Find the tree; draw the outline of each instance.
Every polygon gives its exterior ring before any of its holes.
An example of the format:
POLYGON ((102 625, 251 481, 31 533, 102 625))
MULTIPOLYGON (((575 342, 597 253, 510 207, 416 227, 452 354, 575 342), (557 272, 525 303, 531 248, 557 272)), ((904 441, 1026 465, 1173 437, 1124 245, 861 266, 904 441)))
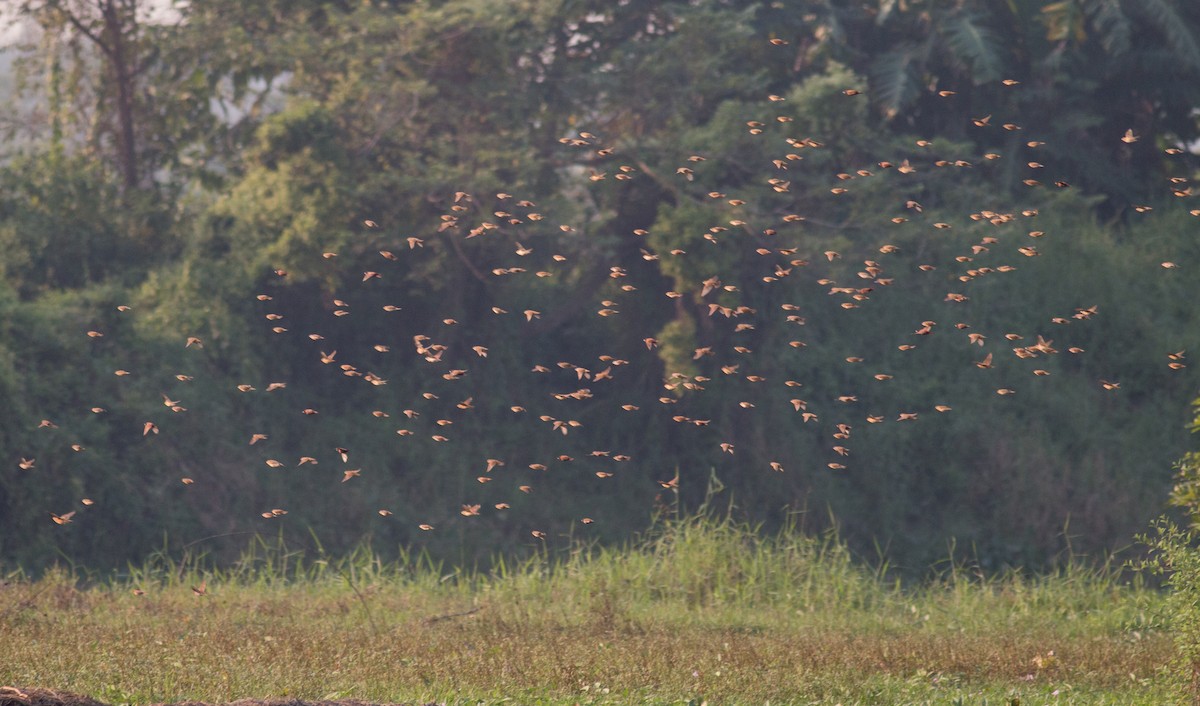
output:
MULTIPOLYGON (((1184 0, 1023 0, 1005 3, 976 0, 882 0, 837 13, 811 13, 816 22, 784 36, 808 50, 808 56, 834 58, 870 77, 869 97, 891 130, 972 140, 981 149, 1000 152, 1019 163, 1030 135, 1045 142, 1061 179, 1110 198, 1110 212, 1144 200, 1169 171, 1161 148, 1190 143, 1200 136, 1200 123, 1193 109, 1200 101, 1200 5, 1184 0), (974 129, 971 120, 1000 111, 1021 131, 1001 132, 996 126, 974 129), (1136 145, 1123 144, 1119 138, 1130 128, 1143 137, 1136 145), (1010 90, 1015 80, 1023 90, 1010 90)), ((1021 190, 1021 178, 1015 170, 1005 177, 1009 189, 1021 190)))
POLYGON ((25 46, 23 64, 27 89, 38 89, 29 79, 42 66, 49 66, 44 95, 51 121, 48 141, 53 152, 78 143, 114 173, 123 193, 156 191, 170 200, 193 179, 210 185, 237 168, 237 154, 265 113, 263 106, 275 90, 274 80, 283 72, 270 48, 244 42, 246 33, 262 26, 270 30, 270 11, 226 7, 223 14, 211 10, 205 2, 165 10, 144 0, 24 0, 19 11, 34 22, 44 36, 38 46, 25 46))
MULTIPOLYGON (((100 115, 111 114, 114 120, 102 129, 114 142, 114 158, 125 190, 139 188, 143 174, 139 158, 137 116, 145 99, 141 90, 150 54, 142 24, 145 8, 139 8, 138 0, 26 0, 20 8, 23 14, 36 20, 42 31, 62 37, 63 43, 78 51, 82 43, 88 48, 77 54, 81 61, 96 60, 100 64, 95 87, 96 110, 100 115)), ((103 141, 104 135, 96 134, 92 140, 103 141)))

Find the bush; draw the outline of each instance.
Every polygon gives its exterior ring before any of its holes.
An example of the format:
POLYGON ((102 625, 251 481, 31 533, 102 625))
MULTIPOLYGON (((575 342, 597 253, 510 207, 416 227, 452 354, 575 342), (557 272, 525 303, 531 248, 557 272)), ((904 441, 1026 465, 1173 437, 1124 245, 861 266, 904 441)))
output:
POLYGON ((1194 529, 1185 529, 1166 519, 1161 519, 1155 525, 1155 535, 1146 539, 1151 556, 1146 566, 1152 573, 1164 576, 1168 594, 1165 610, 1167 627, 1172 633, 1176 649, 1176 656, 1165 669, 1166 677, 1178 691, 1182 701, 1200 705, 1200 550, 1197 546, 1197 535, 1194 529))
MULTIPOLYGON (((1185 510, 1189 525, 1185 528, 1164 517, 1154 524, 1155 535, 1144 539, 1150 550, 1150 558, 1145 566, 1153 573, 1162 576, 1169 593, 1165 610, 1168 626, 1174 637, 1177 656, 1165 671, 1178 689, 1181 697, 1193 704, 1200 704, 1200 452, 1193 451, 1184 456, 1178 465, 1177 481, 1170 498, 1171 504, 1185 510)), ((1200 432, 1200 400, 1196 401, 1198 413, 1192 425, 1193 433, 1200 432)))

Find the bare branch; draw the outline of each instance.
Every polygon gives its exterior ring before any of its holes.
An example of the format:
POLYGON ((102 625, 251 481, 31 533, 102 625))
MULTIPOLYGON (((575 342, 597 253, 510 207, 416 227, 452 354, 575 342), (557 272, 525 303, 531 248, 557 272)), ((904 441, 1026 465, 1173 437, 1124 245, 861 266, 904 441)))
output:
POLYGON ((72 12, 64 6, 56 2, 48 3, 48 7, 53 7, 61 12, 68 22, 82 34, 95 44, 106 54, 112 56, 112 51, 111 47, 95 34, 72 12))

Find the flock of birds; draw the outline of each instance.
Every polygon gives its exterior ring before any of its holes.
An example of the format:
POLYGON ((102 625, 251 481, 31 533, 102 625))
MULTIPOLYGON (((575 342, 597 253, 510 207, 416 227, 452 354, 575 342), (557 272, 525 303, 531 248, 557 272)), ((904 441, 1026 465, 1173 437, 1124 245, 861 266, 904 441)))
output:
MULTIPOLYGON (((520 265, 535 251, 518 240, 523 225, 545 220, 533 202, 505 192, 482 198, 460 190, 441 216, 435 234, 408 237, 394 250, 379 250, 379 269, 362 272, 361 283, 364 288, 388 276, 388 263, 418 256, 429 238, 465 239, 514 236, 515 259, 510 265, 474 274, 485 277, 555 277, 553 270, 531 271, 520 265)), ((863 261, 852 284, 842 284, 820 274, 821 266, 842 258, 841 252, 801 253, 801 247, 759 247, 756 251, 771 266, 753 286, 769 286, 784 279, 810 273, 844 310, 866 305, 871 293, 894 282, 884 263, 901 249, 896 245, 882 245, 874 257, 863 261)), ((999 344, 966 323, 914 322, 912 337, 897 346, 902 352, 916 348, 924 336, 953 327, 981 351, 974 365, 982 370, 993 367, 997 356, 1010 354, 1031 362, 1033 376, 1050 375, 1038 362, 1059 353, 1053 341, 1040 334, 1007 333, 999 344)), ((445 402, 432 392, 425 392, 425 408, 371 412, 375 418, 394 418, 402 422, 395 432, 400 437, 426 435, 434 443, 448 443, 456 420, 474 408, 474 397, 465 394, 445 402)), ((694 350, 691 358, 724 376, 739 377, 752 384, 782 384, 788 393, 790 408, 800 423, 820 424, 824 408, 800 397, 803 380, 770 380, 741 369, 752 350, 738 345, 729 352, 705 345, 694 350)), ((715 274, 704 281, 698 291, 665 291, 669 299, 690 298, 702 312, 740 332, 777 324, 747 305, 723 305, 749 284, 725 282, 715 274)), ((595 363, 580 365, 564 361, 535 365, 528 374, 547 375, 558 369, 578 383, 576 389, 551 393, 554 401, 583 400, 593 397, 592 386, 615 379, 631 361, 611 355, 598 355, 595 363)), ((487 342, 474 343, 459 352, 429 333, 413 335, 411 343, 418 358, 447 383, 464 379, 471 371, 461 361, 489 357, 487 342)), ((969 282, 1014 270, 1015 266, 976 264, 975 259, 1003 245, 998 235, 987 235, 955 259, 963 267, 957 278, 961 291, 945 293, 945 302, 963 302, 969 282)), ((652 402, 678 424, 705 427, 712 421, 674 412, 683 392, 702 390, 711 377, 669 371, 661 397, 652 402)), ((776 175, 766 183, 776 194, 789 192, 788 170, 797 167, 805 151, 824 147, 817 139, 788 137, 772 164, 776 175)), ((308 333, 321 364, 337 374, 384 387, 388 380, 350 363, 336 350, 326 350, 321 333, 308 333)), ((830 191, 834 196, 846 193, 852 180, 867 178, 884 169, 909 174, 919 168, 906 160, 896 164, 884 161, 853 172, 830 174, 830 191)), ((830 425, 832 458, 827 467, 837 472, 847 468, 854 425, 850 419, 830 425)), ((512 405, 510 413, 535 418, 551 433, 568 436, 583 427, 581 420, 531 413, 523 405, 512 405)), ((612 157, 617 151, 592 133, 581 132, 561 140, 564 145, 601 157, 612 157)), ((868 414, 861 419, 868 424, 913 422, 925 413, 950 414, 951 405, 937 404, 928 409, 903 410, 892 415, 868 414)), ((986 211, 970 214, 970 219, 998 226, 1036 219, 1036 208, 1013 213, 986 211)), ((347 445, 335 448, 339 473, 330 482, 353 483, 363 474, 347 445)), ((262 292, 256 297, 272 335, 290 334, 285 315, 272 311, 273 296, 262 292)), ((548 301, 542 309, 491 307, 494 316, 510 316, 529 327, 556 304, 548 301)), ((480 485, 496 481, 511 458, 479 458, 477 480, 480 485)), ((610 173, 591 172, 590 181, 635 179, 648 167, 621 164, 610 173)), ((465 517, 511 509, 510 502, 495 502, 490 509, 466 497, 457 513, 465 517)), ((737 218, 714 224, 703 237, 715 244, 727 230, 749 230, 749 223, 737 218)), ((318 455, 304 455, 293 461, 276 453, 264 462, 270 469, 318 464, 318 455)), ((800 304, 784 303, 778 326, 804 326, 806 317, 800 304)), ((1097 316, 1096 306, 1081 306, 1047 323, 1065 324, 1097 316)), ((637 291, 624 267, 612 266, 607 273, 621 293, 637 291)), ((1038 239, 1047 234, 1029 229, 1027 243, 1012 249, 1022 257, 1039 256, 1038 239)), ((676 169, 675 179, 693 182, 697 163, 706 159, 697 153, 676 169)), ((990 115, 972 120, 979 129, 1021 130, 1021 126, 997 121, 990 115)), ((245 394, 275 393, 288 387, 281 381, 264 385, 261 390, 250 384, 237 385, 237 392, 245 394)), ((593 450, 589 457, 605 462, 622 463, 632 461, 630 455, 608 450, 593 450)), ((648 245, 640 250, 645 261, 688 256, 682 248, 656 253, 648 245)), ((600 301, 594 313, 602 317, 620 316, 621 302, 607 298, 600 301)), ((923 205, 908 199, 905 214, 891 219, 896 225, 920 216, 923 205)), ((735 196, 711 191, 706 198, 735 208, 747 202, 735 196)), ((622 404, 613 413, 650 413, 645 400, 622 404)), ((1164 353, 1172 371, 1186 368, 1185 351, 1164 353)), ((1171 178, 1170 190, 1177 196, 1191 196, 1187 178, 1171 178)), ((186 413, 181 401, 163 393, 162 404, 166 413, 186 413)), ((546 471, 554 463, 574 460, 565 454, 527 466, 534 472, 546 471)), ((248 446, 271 448, 269 434, 256 431, 248 437, 248 446)), ((734 439, 718 439, 713 443, 715 453, 736 454, 734 439)), ((777 235, 776 227, 805 220, 799 213, 782 216, 782 223, 762 231, 767 236, 777 235)), ((79 509, 49 514, 57 525, 71 524, 79 509)), ((350 315, 351 306, 345 299, 333 298, 333 317, 350 315)), ((767 122, 750 120, 745 125, 750 134, 766 136, 767 122)), ((961 160, 929 159, 934 168, 971 166, 961 160)), ((141 427, 142 437, 161 433, 156 420, 146 420, 141 427)), ((435 531, 434 518, 409 518, 422 531, 435 531)), ((262 510, 261 517, 270 521, 288 514, 283 507, 262 510)), ((662 489, 678 491, 679 475, 657 481, 662 489)), ((21 471, 34 471, 37 459, 21 456, 17 465, 21 471)), ((838 396, 839 410, 852 410, 856 395, 838 396)), ((193 335, 180 343, 187 348, 203 349, 204 341, 193 335)), ((400 303, 382 306, 384 313, 405 316, 400 303)), ((786 472, 783 462, 771 459, 764 470, 786 472)), ((654 336, 640 340, 648 352, 660 345, 654 336)), ((612 478, 615 466, 593 471, 598 478, 612 478)), ((52 419, 43 419, 39 426, 51 432, 59 427, 52 419)), ((1105 390, 1119 390, 1119 381, 1099 380, 1105 390)), ((1120 139, 1128 145, 1140 137, 1131 129, 1120 139)), ((1030 160, 1025 166, 1034 174, 1045 165, 1030 160)), ((533 485, 521 482, 514 490, 532 494, 533 485)), ((375 344, 375 353, 390 353, 391 344, 375 344)), ((546 539, 544 529, 528 529, 533 538, 546 539)), ((309 416, 319 415, 318 409, 307 407, 296 411, 309 416)), ((337 252, 325 252, 322 256, 336 266, 337 252)), ((557 253, 548 259, 556 265, 569 259, 557 253)), ((105 331, 87 330, 86 337, 103 338, 105 331)), ((1016 390, 1002 386, 994 392, 1004 397, 1016 390)), ((881 371, 872 377, 882 383, 892 377, 881 371)), ((777 105, 786 99, 771 94, 767 104, 777 105)), ((368 231, 382 228, 372 220, 363 221, 368 231)), ((842 93, 852 100, 861 91, 849 88, 842 93)), ((1025 145, 1034 151, 1044 143, 1031 139, 1025 145)), ((846 364, 862 364, 862 357, 847 356, 846 364)), ((934 271, 933 264, 917 264, 917 271, 934 271)), ((1171 271, 1178 264, 1165 260, 1160 267, 1171 271)), ((447 317, 440 324, 450 328, 459 322, 447 317)), ((950 229, 950 223, 931 223, 934 229, 950 229)), ((178 383, 192 382, 190 375, 178 374, 178 383)), ((792 339, 791 348, 803 348, 807 343, 792 339)), ((566 235, 575 229, 566 224, 557 227, 566 235)), ((917 147, 933 148, 931 141, 919 140, 917 147)), ((756 406, 753 401, 735 402, 746 409, 756 406)), ((1000 154, 986 153, 983 160, 1001 159, 1000 154)), ((1079 347, 1067 347, 1067 354, 1084 353, 1079 347)), ((1030 177, 1025 184, 1040 187, 1041 181, 1030 177)), ((132 374, 120 368, 113 373, 120 378, 132 374)), ((189 486, 198 482, 189 476, 179 480, 189 486)), ((379 507, 378 514, 387 518, 393 512, 379 507)), ((1166 154, 1179 155, 1184 150, 1170 147, 1166 154)), ((1008 79, 1002 84, 1016 88, 1020 82, 1008 79)), ((94 505, 93 499, 82 498, 84 508, 94 505)), ((90 412, 102 415, 106 410, 97 405, 90 412)), ((774 119, 783 124, 791 120, 782 114, 774 119)), ((641 229, 632 235, 643 239, 648 233, 641 229)), ((85 451, 80 444, 70 444, 75 452, 85 451)), ((954 93, 945 89, 938 94, 948 98, 954 93)), ((287 277, 287 271, 275 270, 277 277, 287 277)), ((119 306, 120 313, 130 312, 130 306, 119 306)), ((591 525, 591 516, 578 519, 591 525)))

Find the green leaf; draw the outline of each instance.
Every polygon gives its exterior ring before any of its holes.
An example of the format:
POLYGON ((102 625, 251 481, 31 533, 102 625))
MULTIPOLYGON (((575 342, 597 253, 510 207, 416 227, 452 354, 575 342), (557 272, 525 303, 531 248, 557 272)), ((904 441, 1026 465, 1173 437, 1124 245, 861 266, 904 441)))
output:
POLYGON ((1086 38, 1086 33, 1084 29, 1084 18, 1078 5, 1070 0, 1062 0, 1043 7, 1040 12, 1040 20, 1047 28, 1046 40, 1052 42, 1064 42, 1068 41, 1083 42, 1086 38))
POLYGON ((977 84, 1000 79, 1004 74, 1006 63, 1005 48, 999 36, 984 23, 979 15, 972 13, 960 13, 950 17, 938 27, 955 57, 961 62, 970 66, 973 79, 977 84))
POLYGON ((1181 62, 1193 71, 1200 72, 1200 41, 1195 32, 1195 28, 1182 18, 1171 0, 1140 0, 1131 6, 1159 30, 1163 34, 1172 50, 1177 54, 1181 62))
POLYGON ((908 42, 876 57, 871 65, 869 75, 872 95, 886 118, 890 120, 915 100, 919 92, 919 77, 916 70, 916 58, 920 49, 915 45, 908 42))
POLYGON ((1090 0, 1085 6, 1085 11, 1090 23, 1098 32, 1102 46, 1110 57, 1118 57, 1125 54, 1130 48, 1132 25, 1130 19, 1125 13, 1121 6, 1121 0, 1090 0))

